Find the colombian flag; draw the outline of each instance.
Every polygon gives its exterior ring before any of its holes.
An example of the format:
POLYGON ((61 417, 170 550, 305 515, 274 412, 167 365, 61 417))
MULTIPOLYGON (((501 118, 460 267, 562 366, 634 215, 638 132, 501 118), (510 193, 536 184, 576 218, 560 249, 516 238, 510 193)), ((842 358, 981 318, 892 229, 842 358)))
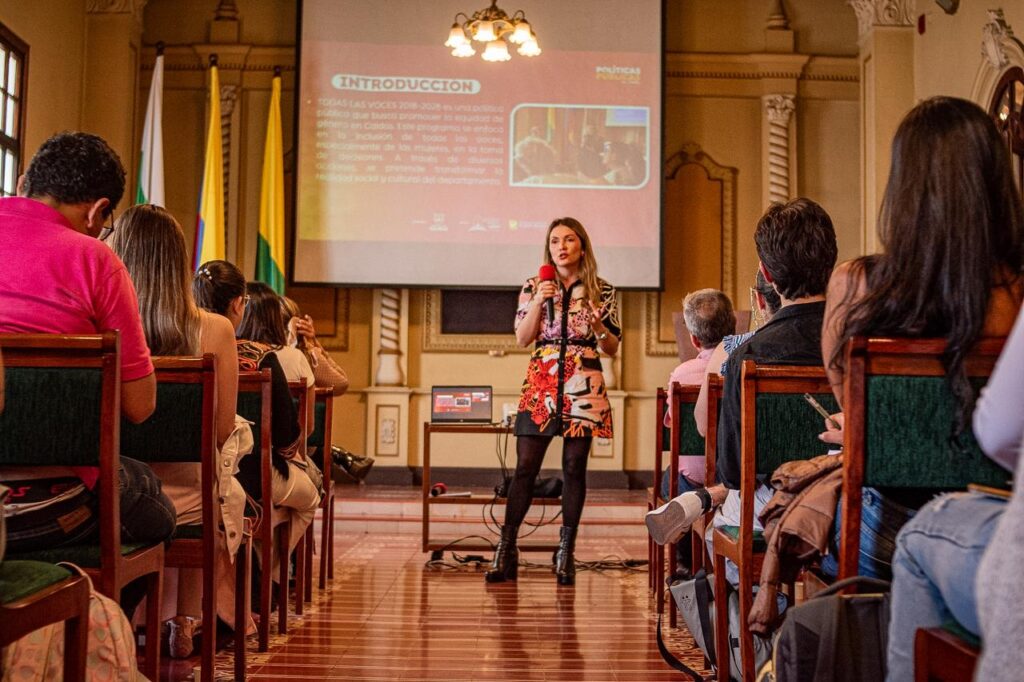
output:
POLYGON ((225 234, 223 168, 219 78, 215 59, 211 59, 210 74, 210 112, 203 180, 199 201, 199 208, 194 253, 194 265, 197 270, 201 263, 211 260, 223 260, 225 256, 225 234))
POLYGON ((281 76, 275 75, 273 81, 264 152, 256 267, 256 279, 265 283, 280 295, 284 295, 285 279, 284 257, 285 253, 284 193, 283 149, 281 115, 281 76))

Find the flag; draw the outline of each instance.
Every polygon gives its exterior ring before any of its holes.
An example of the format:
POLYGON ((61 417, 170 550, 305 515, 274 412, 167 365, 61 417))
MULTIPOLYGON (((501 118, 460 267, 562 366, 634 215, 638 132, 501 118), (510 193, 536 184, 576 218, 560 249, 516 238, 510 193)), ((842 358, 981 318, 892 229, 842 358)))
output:
POLYGON ((164 57, 158 45, 158 52, 154 66, 143 131, 137 181, 136 204, 153 204, 165 207, 163 142, 162 127, 162 100, 164 57))
POLYGON ((265 144, 260 204, 260 214, 256 264, 256 279, 265 283, 280 295, 284 295, 285 277, 284 256, 285 252, 283 144, 281 118, 281 78, 277 74, 273 80, 265 144))
POLYGON ((214 62, 210 67, 210 111, 209 124, 206 142, 206 152, 202 185, 199 200, 199 208, 194 252, 195 256, 194 264, 196 269, 203 263, 212 260, 222 260, 225 256, 224 231, 225 221, 224 210, 223 163, 221 131, 220 96, 219 82, 217 66, 214 62))

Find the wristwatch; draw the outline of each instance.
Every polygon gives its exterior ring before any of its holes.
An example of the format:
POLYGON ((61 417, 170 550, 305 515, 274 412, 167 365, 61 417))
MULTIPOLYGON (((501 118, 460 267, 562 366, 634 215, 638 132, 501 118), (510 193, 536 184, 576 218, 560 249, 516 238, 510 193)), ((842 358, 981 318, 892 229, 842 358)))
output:
POLYGON ((596 337, 598 341, 603 341, 608 338, 608 334, 609 335, 607 331, 604 331, 600 333, 596 337))

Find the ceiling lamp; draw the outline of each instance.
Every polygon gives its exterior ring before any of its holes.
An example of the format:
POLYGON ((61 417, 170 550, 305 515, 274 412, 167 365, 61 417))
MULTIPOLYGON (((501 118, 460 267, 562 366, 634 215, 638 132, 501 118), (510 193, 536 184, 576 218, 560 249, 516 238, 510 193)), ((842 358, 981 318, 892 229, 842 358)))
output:
POLYGON ((523 56, 531 57, 542 54, 536 36, 522 10, 516 11, 511 18, 497 6, 497 0, 492 0, 490 7, 477 11, 470 17, 460 11, 456 16, 444 46, 452 48, 452 55, 458 57, 469 57, 477 54, 471 43, 475 41, 487 45, 481 57, 486 61, 507 61, 511 59, 508 48, 509 44, 518 45, 517 52, 523 56))

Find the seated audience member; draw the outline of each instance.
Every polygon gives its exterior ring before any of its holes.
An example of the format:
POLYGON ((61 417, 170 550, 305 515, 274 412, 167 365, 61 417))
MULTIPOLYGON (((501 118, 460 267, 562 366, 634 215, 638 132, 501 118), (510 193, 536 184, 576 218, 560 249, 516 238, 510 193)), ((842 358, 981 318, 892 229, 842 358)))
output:
MULTIPOLYGON (((821 328, 825 305, 825 290, 837 256, 837 244, 831 219, 819 205, 809 199, 799 198, 786 203, 772 205, 759 221, 754 236, 763 275, 780 295, 781 306, 770 322, 735 350, 727 359, 718 429, 717 470, 718 485, 684 493, 646 515, 646 523, 653 539, 660 544, 673 541, 684 533, 700 515, 726 502, 715 518, 715 525, 738 525, 739 503, 737 491, 740 485, 740 458, 741 366, 748 358, 764 364, 821 365, 821 328)), ((761 485, 755 492, 755 518, 772 494, 769 486, 761 485)))
MULTIPOLYGON (((695 386, 701 384, 707 373, 708 361, 716 347, 721 343, 724 337, 735 330, 736 318, 730 299, 722 292, 714 289, 703 289, 686 295, 682 302, 684 320, 690 335, 690 343, 698 352, 696 357, 680 363, 670 374, 667 388, 671 392, 673 384, 695 386)), ((704 485, 705 475, 705 462, 703 456, 685 456, 679 458, 678 485, 679 492, 693 490, 704 485)), ((662 479, 661 496, 666 499, 669 495, 669 474, 667 468, 662 479)), ((667 411, 663 422, 666 427, 671 425, 671 416, 667 411)))
MULTIPOLYGON (((965 356, 981 336, 1005 336, 1012 327, 1022 302, 1022 210, 1005 144, 989 116, 976 105, 964 100, 941 97, 920 102, 902 121, 893 140, 891 169, 879 219, 880 254, 860 258, 838 267, 829 285, 822 353, 831 360, 827 368, 837 398, 842 398, 842 354, 846 341, 855 335, 941 337, 947 341, 946 376, 960 413, 950 432, 959 435, 969 423, 974 393, 963 365, 965 356)), ((997 504, 978 496, 945 496, 927 504, 899 532, 892 561, 893 585, 888 661, 888 680, 913 680, 913 644, 916 627, 934 625, 951 612, 968 630, 979 631, 973 607, 973 569, 993 527, 997 504), (972 563, 965 555, 977 554, 972 563)), ((926 500, 905 491, 865 489, 861 540, 860 573, 883 575, 894 545, 892 539, 910 512, 926 500), (876 532, 874 547, 866 530, 876 532)), ((996 423, 981 413, 977 435, 983 444, 990 443, 988 432, 996 423)), ((822 438, 841 443, 841 430, 826 430, 822 438)))
POLYGON ((315 385, 319 388, 330 388, 335 396, 343 394, 348 389, 349 381, 346 372, 327 352, 317 338, 312 319, 309 315, 303 315, 295 301, 287 297, 281 296, 282 311, 287 327, 287 345, 296 347, 304 354, 313 371, 315 385))
POLYGON ((247 282, 246 291, 249 298, 241 324, 237 330, 238 337, 263 344, 271 348, 277 358, 288 381, 304 381, 308 387, 314 385, 314 373, 305 354, 294 346, 288 343, 288 333, 283 316, 282 303, 280 297, 267 284, 260 282, 247 282))
MULTIPOLYGON (((170 213, 158 206, 140 205, 129 208, 118 219, 107 243, 123 262, 135 286, 146 340, 152 353, 161 356, 194 356, 212 352, 216 357, 217 395, 216 431, 221 460, 216 470, 236 471, 236 459, 252 448, 248 423, 241 421, 235 434, 238 375, 238 361, 233 328, 225 317, 199 309, 192 296, 189 257, 182 229, 170 213), (248 445, 244 452, 239 452, 242 441, 248 445)), ((194 635, 201 624, 202 583, 199 569, 182 569, 179 580, 175 569, 165 569, 165 604, 177 604, 165 609, 169 622, 169 649, 172 657, 183 658, 191 655, 194 635)), ((199 463, 153 463, 152 468, 162 481, 164 491, 174 504, 179 525, 195 525, 202 521, 201 470, 199 463)), ((238 548, 237 541, 229 545, 227 533, 219 533, 217 565, 218 575, 218 615, 230 626, 234 626, 234 574, 230 557, 238 548)), ((228 474, 218 480, 218 495, 223 501, 221 508, 225 530, 242 530, 246 494, 233 476, 228 474)))
POLYGON ((751 289, 753 303, 761 320, 755 320, 755 330, 742 333, 726 335, 711 353, 706 368, 706 373, 701 379, 701 389, 694 410, 694 417, 697 429, 701 436, 705 436, 707 427, 708 376, 712 374, 724 376, 726 369, 725 362, 732 353, 755 334, 761 328, 769 322, 781 306, 781 300, 778 293, 772 285, 768 283, 760 269, 758 269, 755 278, 755 287, 751 289))
MULTIPOLYGON (((121 368, 121 408, 124 416, 136 424, 146 419, 155 408, 156 384, 132 283, 121 261, 97 238, 122 196, 126 174, 118 157, 102 139, 91 134, 62 132, 41 145, 19 183, 19 197, 0 198, 0 259, 6 270, 0 281, 0 333, 68 333, 93 334, 111 330, 120 330, 121 368)), ((22 515, 8 526, 8 548, 16 552, 76 544, 97 536, 98 514, 93 493, 99 477, 98 467, 19 467, 0 471, 0 480, 46 479, 54 482, 47 488, 84 484, 80 514, 64 507, 59 518, 42 510, 22 515)), ((122 456, 119 468, 121 533, 123 543, 154 543, 170 539, 175 527, 175 508, 161 490, 161 484, 148 465, 122 456)))
MULTIPOLYGON (((1021 583, 1018 571, 1024 559, 1024 499, 1018 486, 1001 513, 990 506, 982 510, 975 495, 952 498, 948 504, 964 507, 958 536, 968 541, 959 546, 945 532, 930 541, 935 544, 930 555, 942 565, 928 568, 943 576, 931 586, 929 579, 921 580, 923 571, 908 571, 908 581, 901 580, 901 588, 909 598, 918 599, 915 591, 924 586, 928 591, 923 603, 929 604, 927 618, 952 616, 963 625, 971 619, 960 610, 963 604, 970 604, 970 594, 976 594, 978 631, 983 641, 982 653, 974 678, 991 682, 1017 682, 1024 667, 1024 613, 1021 609, 1021 583), (989 518, 997 515, 998 519, 978 566, 976 580, 970 580, 979 545, 989 534, 989 518), (967 580, 953 580, 949 564, 960 566, 967 580)), ((974 428, 982 448, 994 460, 1015 473, 1015 481, 1024 481, 1024 459, 1020 455, 1024 434, 1024 399, 1020 368, 1024 360, 1024 315, 1019 315, 988 385, 982 392, 974 417, 974 428)), ((908 550, 907 556, 921 566, 932 562, 913 557, 908 550)))
MULTIPOLYGON (((236 337, 239 368, 245 371, 271 369, 272 455, 272 492, 274 506, 291 508, 292 519, 289 551, 295 547, 312 521, 320 502, 320 495, 307 470, 307 461, 300 461, 301 429, 296 408, 287 384, 288 380, 273 347, 266 344, 236 337)), ((242 326, 248 300, 245 278, 235 265, 225 261, 210 261, 201 265, 193 279, 193 294, 200 307, 227 317, 238 333, 242 326)), ((259 457, 249 457, 242 460, 238 477, 247 493, 256 499, 260 496, 259 457)), ((271 567, 276 580, 279 571, 271 567)), ((273 552, 274 561, 277 562, 277 552, 273 552)))

